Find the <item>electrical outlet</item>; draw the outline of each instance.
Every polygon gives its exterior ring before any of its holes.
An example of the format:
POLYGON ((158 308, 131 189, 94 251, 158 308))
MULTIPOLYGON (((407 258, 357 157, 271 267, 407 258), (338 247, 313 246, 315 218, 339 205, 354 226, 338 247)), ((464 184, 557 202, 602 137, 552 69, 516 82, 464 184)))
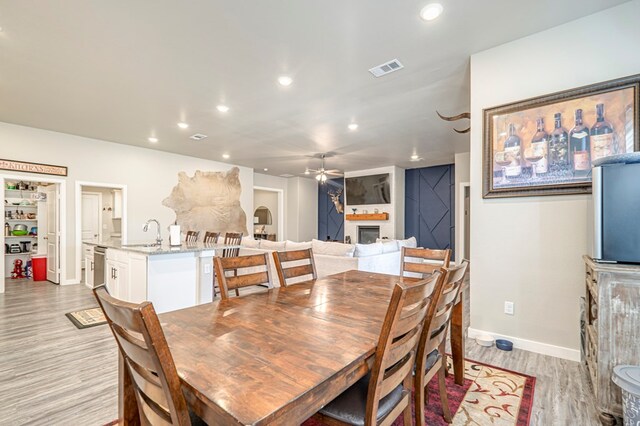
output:
POLYGON ((510 315, 514 315, 514 303, 509 301, 505 301, 504 304, 504 313, 510 315))
POLYGON ((205 264, 204 267, 204 273, 207 274, 211 273, 211 265, 207 264, 205 264))

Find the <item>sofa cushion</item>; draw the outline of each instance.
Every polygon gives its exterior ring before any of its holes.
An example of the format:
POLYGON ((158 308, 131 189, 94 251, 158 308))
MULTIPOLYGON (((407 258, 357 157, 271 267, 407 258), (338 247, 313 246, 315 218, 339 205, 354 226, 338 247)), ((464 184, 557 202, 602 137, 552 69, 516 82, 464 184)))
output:
POLYGON ((286 242, 284 241, 275 241, 277 242, 266 240, 262 240, 260 244, 260 249, 267 250, 280 251, 284 251, 286 246, 286 242))
POLYGON ((399 250, 403 247, 413 248, 417 248, 417 241, 415 237, 410 237, 410 238, 402 240, 397 240, 397 242, 399 250))
POLYGON ((312 243, 311 241, 303 242, 295 242, 287 240, 286 242, 285 249, 287 251, 291 251, 308 249, 312 248, 312 243))
POLYGON ((397 251, 399 251, 399 247, 398 242, 397 240, 389 240, 383 241, 385 240, 381 241, 383 254, 384 253, 389 253, 397 251))
MULTIPOLYGON (((260 245, 262 240, 256 239, 249 237, 246 237, 242 238, 240 246, 244 247, 249 248, 260 248, 260 245)), ((222 239, 219 241, 222 242, 222 239)))
POLYGON ((368 244, 355 244, 355 250, 354 257, 364 257, 369 256, 378 255, 383 253, 383 244, 379 242, 368 244))
POLYGON ((339 256, 353 257, 354 255, 355 246, 351 244, 347 244, 336 242, 326 242, 314 239, 312 241, 312 247, 314 254, 319 254, 339 256))

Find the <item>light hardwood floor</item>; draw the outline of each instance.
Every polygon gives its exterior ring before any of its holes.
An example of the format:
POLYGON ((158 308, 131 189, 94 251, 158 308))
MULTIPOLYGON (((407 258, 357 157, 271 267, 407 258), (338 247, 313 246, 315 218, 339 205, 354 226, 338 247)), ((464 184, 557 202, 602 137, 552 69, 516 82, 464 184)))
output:
MULTIPOLYGON (((97 305, 89 289, 82 285, 59 286, 44 282, 37 283, 7 280, 6 293, 0 295, 0 425, 101 425, 117 418, 117 349, 107 326, 101 326, 79 330, 63 315, 68 312, 97 305)), ((468 358, 537 377, 531 425, 599 425, 586 373, 578 363, 518 350, 506 353, 493 348, 482 348, 470 340, 467 345, 468 358)))

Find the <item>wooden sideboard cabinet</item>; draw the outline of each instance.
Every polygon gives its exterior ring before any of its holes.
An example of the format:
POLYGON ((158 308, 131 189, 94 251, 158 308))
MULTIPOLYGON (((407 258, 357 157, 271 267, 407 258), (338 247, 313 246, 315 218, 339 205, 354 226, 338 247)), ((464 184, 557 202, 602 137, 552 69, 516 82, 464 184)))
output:
POLYGON ((640 265, 607 264, 594 262, 589 256, 583 256, 586 268, 584 323, 584 333, 583 354, 595 394, 597 408, 600 412, 600 419, 603 424, 615 424, 614 416, 622 417, 621 391, 611 380, 614 366, 622 364, 640 365, 640 265))

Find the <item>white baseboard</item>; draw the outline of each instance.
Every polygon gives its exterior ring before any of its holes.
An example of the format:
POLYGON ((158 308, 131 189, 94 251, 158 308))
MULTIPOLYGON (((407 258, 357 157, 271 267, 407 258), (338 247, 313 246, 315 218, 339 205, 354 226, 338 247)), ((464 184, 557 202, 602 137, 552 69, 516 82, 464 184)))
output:
POLYGON ((573 349, 549 344, 510 336, 503 335, 487 331, 470 328, 468 330, 468 336, 471 340, 480 335, 486 334, 491 336, 495 339, 505 339, 513 342, 514 348, 525 350, 536 353, 579 362, 581 359, 581 355, 580 350, 573 349))
POLYGON ((73 285, 78 284, 81 282, 77 279, 68 279, 64 281, 61 281, 60 285, 73 285))

